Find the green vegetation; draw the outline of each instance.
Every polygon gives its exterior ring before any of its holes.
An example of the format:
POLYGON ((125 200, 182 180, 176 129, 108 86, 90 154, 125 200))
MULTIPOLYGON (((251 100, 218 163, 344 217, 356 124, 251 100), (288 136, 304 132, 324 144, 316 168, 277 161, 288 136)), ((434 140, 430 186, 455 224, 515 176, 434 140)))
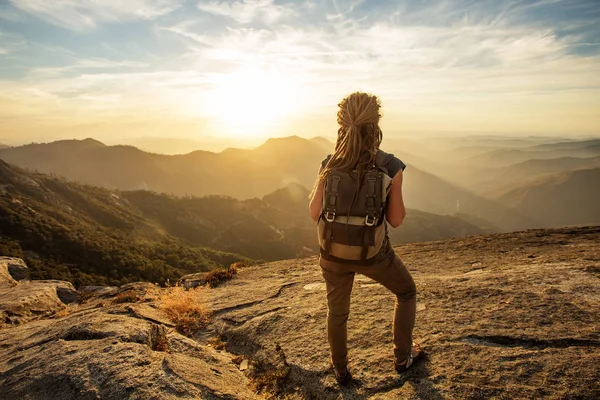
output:
POLYGON ((175 281, 184 274, 212 270, 248 258, 191 244, 180 238, 170 235, 113 192, 106 189, 66 182, 48 176, 23 172, 0 161, 0 254, 23 258, 30 266, 32 279, 58 279, 72 281, 76 286, 87 285, 118 285, 140 280, 164 284, 167 280, 175 281))

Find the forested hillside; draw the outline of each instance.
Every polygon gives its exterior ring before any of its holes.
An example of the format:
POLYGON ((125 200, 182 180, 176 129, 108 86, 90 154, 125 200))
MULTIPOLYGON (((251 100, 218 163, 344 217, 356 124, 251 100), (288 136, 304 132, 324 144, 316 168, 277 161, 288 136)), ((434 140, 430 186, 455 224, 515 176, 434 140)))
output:
POLYGON ((28 261, 33 279, 59 279, 71 281, 76 285, 100 284, 105 285, 115 285, 141 280, 164 284, 167 280, 174 281, 186 273, 210 270, 244 258, 238 255, 191 245, 185 241, 169 234, 133 209, 128 202, 109 190, 65 182, 45 175, 24 173, 0 161, 0 255, 20 257, 28 261))
MULTIPOLYGON (((288 185, 260 199, 238 200, 227 196, 179 197, 147 191, 116 191, 70 182, 54 177, 25 171, 0 161, 0 254, 27 259, 35 279, 49 278, 69 280, 77 284, 120 284, 136 280, 164 283, 168 279, 172 281, 187 273, 208 270, 244 258, 270 261, 318 254, 315 224, 307 214, 308 189, 296 184, 288 185)), ((393 244, 475 235, 488 231, 458 218, 410 210, 401 229, 389 230, 393 244)))

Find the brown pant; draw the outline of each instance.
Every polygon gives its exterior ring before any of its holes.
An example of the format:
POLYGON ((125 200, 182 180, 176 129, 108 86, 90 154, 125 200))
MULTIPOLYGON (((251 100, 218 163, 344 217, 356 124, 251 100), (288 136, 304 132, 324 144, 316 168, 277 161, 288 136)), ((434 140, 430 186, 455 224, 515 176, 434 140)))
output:
POLYGON ((394 352, 397 362, 403 362, 411 352, 413 330, 416 311, 416 289, 413 279, 403 263, 395 253, 391 250, 385 260, 370 266, 360 266, 336 263, 321 258, 320 263, 326 283, 328 307, 327 324, 328 338, 332 360, 336 367, 343 368, 347 365, 347 324, 350 308, 350 298, 355 274, 358 273, 366 276, 378 282, 388 289, 396 296, 395 311, 393 321, 393 336, 394 352))

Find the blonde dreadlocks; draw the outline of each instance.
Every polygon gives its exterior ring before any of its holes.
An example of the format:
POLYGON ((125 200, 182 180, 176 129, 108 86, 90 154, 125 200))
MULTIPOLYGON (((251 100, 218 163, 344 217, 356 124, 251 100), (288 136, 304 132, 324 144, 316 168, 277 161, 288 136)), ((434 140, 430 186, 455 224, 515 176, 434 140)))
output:
POLYGON ((375 157, 382 139, 382 132, 378 124, 381 117, 380 110, 381 104, 379 99, 373 95, 361 92, 355 92, 343 99, 338 105, 337 121, 340 126, 334 152, 327 165, 323 168, 313 189, 313 194, 321 181, 325 181, 330 170, 335 169, 347 172, 356 171, 359 183, 361 180, 364 172, 375 164, 375 157))

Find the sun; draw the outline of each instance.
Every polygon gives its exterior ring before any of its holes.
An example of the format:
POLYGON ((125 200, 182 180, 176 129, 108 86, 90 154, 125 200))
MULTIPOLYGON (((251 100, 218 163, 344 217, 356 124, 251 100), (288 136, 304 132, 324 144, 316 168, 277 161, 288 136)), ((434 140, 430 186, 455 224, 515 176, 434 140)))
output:
POLYGON ((298 111, 299 90, 290 77, 282 74, 255 69, 245 69, 215 77, 213 87, 207 95, 207 110, 210 117, 214 118, 216 124, 224 135, 234 137, 252 138, 273 135, 282 125, 286 117, 298 111))

